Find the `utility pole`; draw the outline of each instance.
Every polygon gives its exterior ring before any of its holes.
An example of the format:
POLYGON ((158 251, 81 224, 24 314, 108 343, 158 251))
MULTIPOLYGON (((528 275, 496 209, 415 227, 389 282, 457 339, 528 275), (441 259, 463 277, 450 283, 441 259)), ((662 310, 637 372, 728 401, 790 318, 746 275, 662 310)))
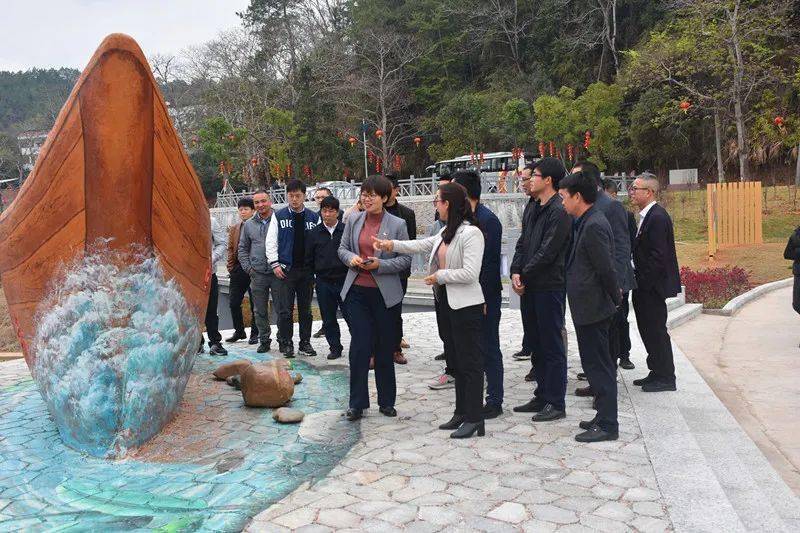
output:
POLYGON ((366 133, 368 128, 365 120, 362 118, 362 135, 364 151, 364 155, 365 181, 368 177, 368 167, 367 150, 366 133))

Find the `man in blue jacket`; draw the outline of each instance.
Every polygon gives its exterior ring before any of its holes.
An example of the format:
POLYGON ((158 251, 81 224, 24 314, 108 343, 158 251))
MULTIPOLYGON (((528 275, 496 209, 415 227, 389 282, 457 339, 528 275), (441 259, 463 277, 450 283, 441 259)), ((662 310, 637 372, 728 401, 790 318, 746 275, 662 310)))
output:
POLYGON ((483 337, 485 344, 485 355, 484 368, 487 381, 486 400, 483 409, 483 419, 494 419, 501 414, 504 394, 503 383, 504 372, 500 347, 499 328, 501 313, 502 286, 500 269, 501 253, 502 225, 496 215, 480 201, 481 191, 481 177, 474 171, 457 171, 453 177, 453 181, 465 187, 468 198, 480 228, 484 234, 485 244, 479 280, 485 300, 485 318, 483 322, 483 337))
POLYGON ((278 319, 278 340, 281 352, 287 359, 294 356, 292 316, 295 298, 298 306, 299 328, 300 339, 299 346, 299 354, 315 357, 316 353, 310 343, 312 322, 311 305, 313 286, 313 273, 305 266, 305 245, 308 233, 320 222, 319 214, 304 207, 306 195, 306 186, 301 180, 293 179, 288 182, 286 188, 288 206, 274 213, 268 228, 265 249, 268 263, 276 278, 273 293, 278 319))

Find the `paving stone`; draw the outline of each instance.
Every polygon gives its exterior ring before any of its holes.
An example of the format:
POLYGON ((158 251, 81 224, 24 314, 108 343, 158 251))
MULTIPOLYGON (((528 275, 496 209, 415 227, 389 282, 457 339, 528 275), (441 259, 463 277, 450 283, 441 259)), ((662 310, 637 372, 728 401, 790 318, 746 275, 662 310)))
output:
POLYGON ((606 501, 597 498, 581 497, 566 497, 557 500, 553 503, 559 507, 581 513, 589 512, 594 510, 601 506, 606 501))
POLYGON ((346 507, 347 510, 360 515, 363 517, 373 517, 395 506, 395 502, 385 501, 360 501, 358 502, 346 507))
POLYGON ((323 509, 342 508, 352 504, 358 502, 358 499, 346 493, 338 493, 334 494, 331 494, 314 502, 314 506, 323 509))
POLYGON ((634 501, 654 501, 660 499, 660 493, 651 489, 643 487, 634 487, 626 491, 623 496, 623 500, 634 501))
POLYGON ((513 524, 518 524, 529 518, 529 514, 525 507, 519 503, 509 502, 505 502, 488 513, 487 517, 513 524))
POLYGON ((639 484, 637 480, 627 475, 616 472, 604 472, 597 475, 602 482, 612 485, 624 488, 632 488, 638 486, 639 484))
POLYGON ((452 509, 442 505, 425 505, 419 507, 418 515, 417 517, 419 521, 426 522, 436 525, 445 526, 453 526, 458 524, 463 519, 459 513, 452 509))
POLYGON ((292 529, 296 529, 310 524, 315 520, 317 513, 316 509, 306 508, 304 509, 298 509, 277 517, 272 520, 278 524, 292 529))
POLYGON ((566 524, 578 522, 578 518, 575 512, 561 508, 551 504, 545 505, 532 505, 532 511, 533 517, 539 520, 556 523, 557 524, 566 524))
POLYGON ((418 477, 410 479, 408 485, 404 488, 395 491, 391 494, 395 501, 402 502, 407 502, 423 495, 444 490, 448 484, 440 480, 431 478, 421 478, 418 477))
POLYGON ((568 483, 576 485, 583 487, 589 488, 593 486, 598 482, 594 475, 589 472, 574 471, 562 478, 563 483, 568 483))
POLYGON ((628 532, 632 529, 624 522, 615 520, 605 517, 594 515, 586 515, 581 517, 581 524, 586 526, 595 531, 600 531, 608 533, 617 533, 628 532))
POLYGON ((319 515, 317 521, 321 524, 336 528, 357 527, 361 522, 361 516, 352 512, 342 509, 324 509, 319 511, 319 515))
POLYGON ((399 504, 388 510, 377 515, 376 518, 386 522, 397 526, 401 526, 413 520, 417 517, 418 509, 416 505, 403 504, 399 504))
POLYGON ((627 521, 634 518, 634 513, 631 508, 620 502, 607 502, 597 509, 593 514, 605 518, 622 521, 627 521))
POLYGON ((632 507, 635 514, 653 517, 660 517, 664 516, 665 512, 664 507, 662 504, 655 502, 635 502, 632 507))

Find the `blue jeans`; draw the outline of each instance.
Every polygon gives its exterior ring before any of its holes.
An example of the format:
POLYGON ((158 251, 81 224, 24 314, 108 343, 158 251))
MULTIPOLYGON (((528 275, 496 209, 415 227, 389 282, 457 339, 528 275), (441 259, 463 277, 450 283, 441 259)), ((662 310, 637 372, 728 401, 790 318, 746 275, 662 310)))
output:
POLYGON ((397 323, 397 315, 400 311, 400 304, 387 309, 379 289, 352 285, 346 296, 345 303, 351 336, 349 352, 350 376, 350 391, 349 408, 365 409, 370 407, 368 387, 369 361, 371 356, 375 355, 375 376, 379 407, 394 407, 396 396, 396 385, 393 353, 396 347, 397 323))
POLYGON ((501 315, 501 293, 486 296, 486 314, 482 323, 483 334, 486 348, 484 366, 487 384, 486 391, 486 404, 501 407, 503 403, 504 390, 503 381, 504 372, 499 337, 499 327, 501 315))
POLYGON ((534 355, 534 375, 537 381, 537 386, 534 392, 534 398, 551 404, 559 410, 565 410, 565 400, 567 380, 567 361, 562 329, 564 329, 566 290, 554 290, 552 291, 526 291, 523 296, 527 301, 522 317, 523 322, 527 322, 527 330, 534 355))
POLYGON ((343 350, 339 324, 337 318, 337 310, 341 309, 346 320, 346 315, 340 295, 344 280, 326 280, 317 278, 316 285, 317 300, 322 318, 325 335, 327 341, 331 352, 341 354, 343 350))

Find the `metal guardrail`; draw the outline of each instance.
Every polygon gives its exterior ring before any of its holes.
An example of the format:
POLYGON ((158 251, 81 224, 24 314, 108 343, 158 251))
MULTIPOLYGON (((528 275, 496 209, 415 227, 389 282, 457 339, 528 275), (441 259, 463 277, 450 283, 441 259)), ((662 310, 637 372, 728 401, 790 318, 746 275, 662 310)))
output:
MULTIPOLYGON (((412 177, 398 181, 400 191, 398 195, 402 197, 419 196, 433 196, 438 188, 438 176, 420 178, 412 177)), ((244 197, 251 196, 256 190, 244 190, 239 192, 234 192, 217 193, 216 207, 236 207, 239 200, 244 197)), ((481 177, 483 193, 498 193, 500 187, 499 182, 499 175, 495 173, 483 173, 481 177)), ((629 186, 636 177, 621 175, 602 176, 606 179, 611 179, 617 184, 619 196, 626 196, 629 186)), ((520 177, 511 172, 506 177, 506 193, 514 193, 521 192, 521 181, 520 177)), ((269 188, 273 204, 281 204, 286 203, 286 190, 285 186, 269 188)), ((358 187, 358 182, 353 184, 358 187)))

